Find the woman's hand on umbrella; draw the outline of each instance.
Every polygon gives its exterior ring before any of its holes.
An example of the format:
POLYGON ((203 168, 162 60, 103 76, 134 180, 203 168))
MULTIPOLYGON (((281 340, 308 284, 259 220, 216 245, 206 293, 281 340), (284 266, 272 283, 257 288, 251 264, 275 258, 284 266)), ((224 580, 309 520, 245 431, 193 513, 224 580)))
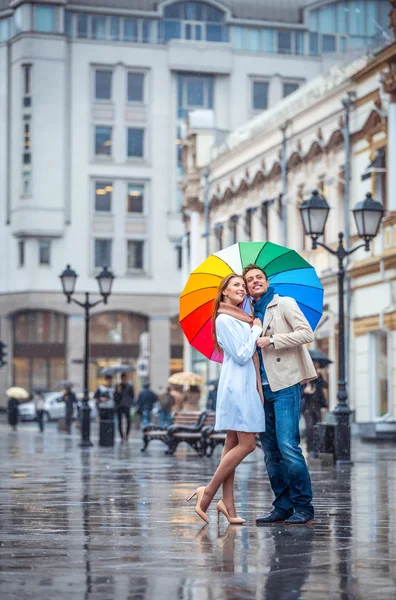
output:
POLYGON ((262 323, 260 319, 256 317, 253 321, 253 325, 256 326, 263 328, 262 327, 262 323))

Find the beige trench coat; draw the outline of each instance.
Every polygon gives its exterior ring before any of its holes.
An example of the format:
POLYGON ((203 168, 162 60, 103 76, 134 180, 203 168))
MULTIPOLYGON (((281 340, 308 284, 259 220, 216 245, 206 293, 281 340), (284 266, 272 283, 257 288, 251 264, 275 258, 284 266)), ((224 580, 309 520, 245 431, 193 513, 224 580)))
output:
POLYGON ((262 354, 267 377, 272 391, 277 391, 299 383, 304 383, 316 379, 317 375, 311 358, 305 344, 311 343, 315 337, 308 322, 298 306, 295 300, 289 297, 282 297, 276 294, 268 306, 265 315, 263 326, 263 336, 273 336, 274 344, 263 350, 262 354))

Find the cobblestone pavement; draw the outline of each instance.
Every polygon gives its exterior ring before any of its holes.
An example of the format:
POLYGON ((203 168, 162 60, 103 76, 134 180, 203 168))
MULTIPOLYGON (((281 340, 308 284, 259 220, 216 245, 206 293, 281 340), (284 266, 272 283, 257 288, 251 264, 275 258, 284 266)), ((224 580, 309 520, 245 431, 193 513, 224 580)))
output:
POLYGON ((41 436, 35 424, 22 424, 14 434, 2 420, 0 424, 0 597, 5 600, 32 598, 43 600, 84 599, 273 600, 396 599, 396 446, 354 444, 354 467, 339 469, 311 465, 315 499, 316 517, 314 526, 295 528, 280 526, 257 528, 253 519, 271 508, 271 493, 259 449, 240 467, 237 477, 237 511, 248 520, 245 527, 229 526, 223 521, 217 526, 214 508, 210 510, 211 525, 204 528, 185 498, 195 487, 208 481, 218 461, 218 454, 212 459, 201 459, 182 447, 174 457, 165 456, 160 443, 151 443, 146 455, 140 454, 140 440, 137 436, 126 445, 116 443, 115 448, 80 449, 78 435, 68 436, 58 432, 52 423, 41 436))

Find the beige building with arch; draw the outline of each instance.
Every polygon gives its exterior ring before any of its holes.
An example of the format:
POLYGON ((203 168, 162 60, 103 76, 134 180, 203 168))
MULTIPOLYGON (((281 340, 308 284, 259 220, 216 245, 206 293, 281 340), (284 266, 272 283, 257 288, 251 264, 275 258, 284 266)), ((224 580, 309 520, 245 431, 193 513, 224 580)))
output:
MULTIPOLYGON (((349 315, 351 333, 349 371, 349 397, 357 428, 367 436, 396 433, 396 171, 396 43, 390 43, 370 57, 361 57, 343 67, 334 67, 327 76, 318 77, 265 113, 249 121, 230 135, 223 144, 210 146, 210 130, 200 127, 198 115, 192 114, 184 151, 186 176, 184 182, 185 227, 190 244, 191 269, 205 256, 204 171, 209 163, 209 244, 212 252, 239 241, 269 240, 282 245, 286 233, 286 245, 294 248, 316 267, 325 289, 325 313, 316 331, 315 346, 330 356, 334 363, 329 369, 331 409, 336 405, 337 379, 337 260, 323 249, 311 250, 311 241, 305 237, 299 212, 300 203, 316 188, 326 197, 331 209, 325 232, 325 242, 335 248, 338 231, 346 231, 345 208, 345 109, 342 101, 350 100, 351 181, 350 209, 369 192, 388 210, 381 229, 368 254, 363 249, 352 255, 348 269, 351 289, 349 315), (287 194, 282 185, 282 151, 283 129, 286 133, 287 194)), ((358 242, 351 215, 351 246, 358 242)), ((195 357, 187 354, 191 366, 195 357)))

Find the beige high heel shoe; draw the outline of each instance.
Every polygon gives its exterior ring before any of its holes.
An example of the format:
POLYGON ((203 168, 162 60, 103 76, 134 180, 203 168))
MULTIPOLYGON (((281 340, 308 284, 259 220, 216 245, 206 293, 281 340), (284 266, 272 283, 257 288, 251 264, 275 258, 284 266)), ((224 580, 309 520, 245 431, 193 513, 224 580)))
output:
POLYGON ((241 525, 245 523, 246 521, 245 519, 237 517, 234 518, 230 516, 223 501, 222 500, 218 502, 217 507, 217 512, 218 522, 219 524, 220 517, 220 513, 222 513, 226 518, 230 524, 241 525))
POLYGON ((195 496, 197 496, 197 500, 195 510, 199 517, 200 516, 206 523, 210 523, 206 513, 200 508, 201 501, 205 491, 205 486, 203 486, 198 488, 187 498, 187 502, 188 502, 195 496))

